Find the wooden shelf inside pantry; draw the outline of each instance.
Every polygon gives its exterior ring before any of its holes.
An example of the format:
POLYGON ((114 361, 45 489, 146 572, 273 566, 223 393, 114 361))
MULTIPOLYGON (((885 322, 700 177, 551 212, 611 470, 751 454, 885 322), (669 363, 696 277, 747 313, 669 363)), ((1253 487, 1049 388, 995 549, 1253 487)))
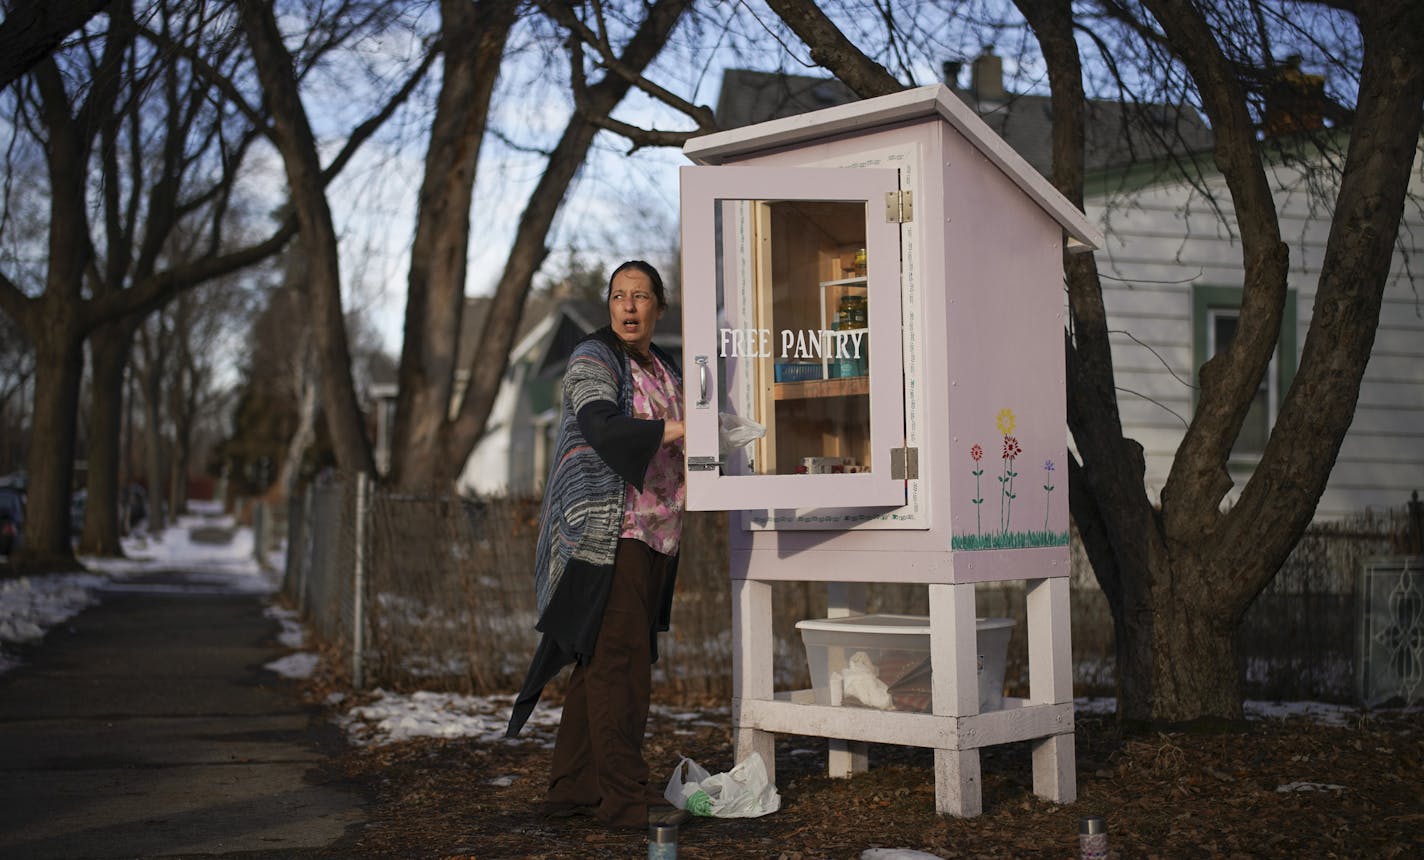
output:
POLYGON ((862 395, 868 395, 869 387, 869 376, 864 376, 829 379, 821 379, 779 383, 775 383, 775 400, 785 400, 862 395))

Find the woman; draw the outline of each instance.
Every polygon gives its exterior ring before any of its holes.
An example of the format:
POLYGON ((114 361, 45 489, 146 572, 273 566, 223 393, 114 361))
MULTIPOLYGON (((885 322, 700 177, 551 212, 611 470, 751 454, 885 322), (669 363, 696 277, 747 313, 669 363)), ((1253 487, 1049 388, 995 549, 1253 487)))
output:
POLYGON ((547 683, 568 663, 573 663, 544 806, 549 815, 592 814, 612 826, 643 827, 682 820, 682 812, 666 805, 650 780, 642 750, 658 631, 668 630, 684 501, 681 373, 672 358, 652 343, 654 326, 666 310, 665 290, 659 273, 645 261, 628 261, 616 268, 609 282, 609 325, 583 338, 570 356, 563 384, 563 410, 554 462, 545 489, 536 554, 536 591, 541 641, 510 719, 508 736, 517 735, 547 683))

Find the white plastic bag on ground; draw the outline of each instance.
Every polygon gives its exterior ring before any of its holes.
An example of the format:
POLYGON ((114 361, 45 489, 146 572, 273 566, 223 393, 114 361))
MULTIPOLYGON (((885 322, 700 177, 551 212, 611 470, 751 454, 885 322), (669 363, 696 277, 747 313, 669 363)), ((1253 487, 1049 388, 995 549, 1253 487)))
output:
POLYGON ((770 783, 765 763, 758 753, 753 753, 730 771, 712 775, 690 758, 683 757, 674 771, 665 790, 665 797, 669 803, 694 815, 720 818, 758 817, 778 810, 780 805, 779 793, 770 783))

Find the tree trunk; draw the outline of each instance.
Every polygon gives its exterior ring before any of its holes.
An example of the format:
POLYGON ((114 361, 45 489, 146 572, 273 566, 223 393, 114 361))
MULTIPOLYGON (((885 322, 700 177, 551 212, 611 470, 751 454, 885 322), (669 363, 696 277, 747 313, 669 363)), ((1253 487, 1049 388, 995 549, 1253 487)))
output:
POLYGON ((124 380, 136 327, 132 316, 102 325, 89 336, 91 363, 90 381, 92 402, 89 424, 88 476, 83 529, 77 549, 84 555, 121 558, 119 508, 121 451, 120 446, 124 406, 124 380))
POLYGON ((159 538, 168 525, 168 448, 162 430, 163 421, 162 392, 167 349, 164 317, 160 314, 153 320, 157 330, 151 342, 145 333, 143 348, 144 363, 138 374, 139 386, 142 393, 147 486, 149 498, 148 533, 159 538))
POLYGON ((11 565, 19 570, 36 571, 81 569, 71 550, 69 504, 73 481, 79 391, 82 378, 84 325, 80 286, 90 257, 84 188, 87 143, 73 117, 57 64, 49 57, 36 66, 35 81, 41 94, 40 111, 50 136, 45 154, 50 178, 50 217, 45 292, 25 305, 21 320, 36 350, 35 397, 24 546, 11 565))
MULTIPOLYGON (((435 457, 429 460, 426 467, 436 470, 429 482, 450 485, 457 479, 484 429, 501 385, 532 279, 547 255, 546 238, 569 187, 585 160, 598 128, 593 118, 610 116, 632 85, 626 76, 610 72, 588 90, 585 101, 570 120, 522 214, 511 253, 496 290, 468 371, 470 382, 456 420, 447 424, 435 457)), ((689 4, 686 0, 659 0, 648 8, 647 16, 625 48, 619 63, 626 74, 641 75, 661 50, 689 4)))
POLYGON ((374 459, 353 384, 349 349, 342 306, 338 245, 313 132, 301 101, 292 60, 283 43, 271 3, 260 0, 241 0, 238 4, 243 27, 251 46, 259 78, 273 118, 273 138, 283 160, 308 267, 307 289, 321 371, 323 402, 337 461, 343 470, 375 475, 374 459))
POLYGON ((1210 718, 1234 720, 1242 719, 1241 668, 1236 657, 1235 640, 1236 619, 1232 618, 1232 610, 1220 596, 1220 573, 1198 560, 1172 559, 1170 569, 1154 572, 1155 592, 1152 596, 1153 620, 1150 639, 1142 639, 1131 627, 1124 638, 1134 660, 1150 653, 1152 662, 1151 721, 1171 723, 1210 718))
POLYGON ((282 498, 284 502, 292 499, 296 493, 303 457, 315 438, 316 422, 318 407, 318 392, 308 345, 301 348, 300 379, 298 383, 300 398, 297 428, 289 441, 281 472, 283 490, 282 498))
POLYGON ((59 299, 43 301, 39 312, 46 319, 31 335, 37 355, 32 439, 27 465, 31 481, 27 489, 27 506, 23 548, 10 562, 18 573, 42 573, 83 569, 73 555, 70 537, 69 503, 73 480, 78 402, 83 365, 82 339, 73 312, 59 299))
POLYGON ((516 8, 509 0, 445 0, 441 4, 444 72, 426 158, 409 275, 404 339, 398 377, 398 394, 389 479, 392 485, 411 493, 451 487, 443 447, 453 394, 463 311, 472 194, 492 96, 516 8))

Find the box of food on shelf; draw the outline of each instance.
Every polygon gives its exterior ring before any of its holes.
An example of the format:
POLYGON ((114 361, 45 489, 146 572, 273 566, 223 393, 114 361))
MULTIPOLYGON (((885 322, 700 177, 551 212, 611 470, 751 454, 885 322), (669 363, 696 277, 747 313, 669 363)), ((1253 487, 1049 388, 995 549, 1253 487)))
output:
POLYGON ((775 364, 775 382, 793 382, 822 379, 822 364, 817 361, 780 361, 775 364))

